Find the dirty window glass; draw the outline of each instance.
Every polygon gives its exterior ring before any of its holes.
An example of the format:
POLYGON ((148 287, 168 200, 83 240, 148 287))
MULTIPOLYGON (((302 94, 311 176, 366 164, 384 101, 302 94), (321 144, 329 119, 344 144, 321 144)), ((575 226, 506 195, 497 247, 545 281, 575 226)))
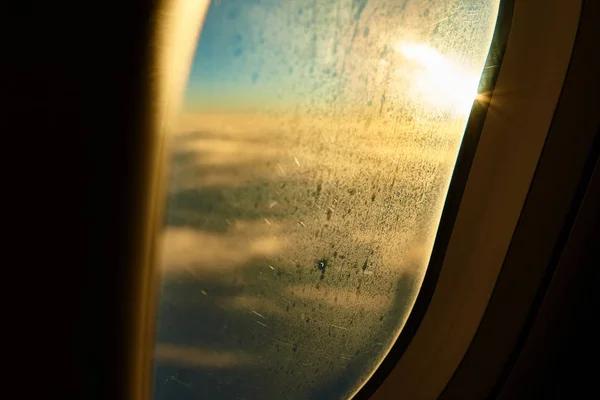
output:
POLYGON ((199 41, 180 117, 170 140, 170 176, 165 224, 161 238, 162 289, 159 302, 154 396, 155 400, 211 399, 348 399, 370 377, 399 335, 415 301, 426 270, 461 140, 492 38, 499 0, 214 0, 210 6, 199 41))

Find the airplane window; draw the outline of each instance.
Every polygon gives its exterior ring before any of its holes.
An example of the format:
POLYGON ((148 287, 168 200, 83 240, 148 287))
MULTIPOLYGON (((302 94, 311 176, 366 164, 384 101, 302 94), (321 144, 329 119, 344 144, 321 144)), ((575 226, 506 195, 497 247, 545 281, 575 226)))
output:
POLYGON ((399 335, 411 311, 425 275, 459 148, 494 32, 499 0, 214 0, 210 6, 202 30, 178 123, 170 139, 169 183, 165 224, 161 239, 162 288, 160 297, 155 358, 154 398, 158 400, 209 399, 348 399, 369 379, 399 335))

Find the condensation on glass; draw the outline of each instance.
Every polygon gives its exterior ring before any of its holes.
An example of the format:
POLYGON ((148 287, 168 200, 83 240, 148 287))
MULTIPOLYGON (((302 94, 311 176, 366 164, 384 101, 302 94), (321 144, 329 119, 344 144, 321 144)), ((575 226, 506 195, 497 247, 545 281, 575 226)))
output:
POLYGON ((161 247, 162 286, 156 348, 155 400, 209 399, 347 399, 370 377, 399 335, 415 301, 426 270, 461 140, 491 41, 498 9, 498 0, 335 0, 214 0, 206 16, 185 97, 185 106, 172 137, 168 203, 161 247))

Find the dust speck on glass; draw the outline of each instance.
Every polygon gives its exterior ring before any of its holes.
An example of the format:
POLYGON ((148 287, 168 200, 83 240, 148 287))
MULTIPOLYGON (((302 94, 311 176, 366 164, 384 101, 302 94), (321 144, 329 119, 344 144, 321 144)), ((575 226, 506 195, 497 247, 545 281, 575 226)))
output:
POLYGON ((500 0, 219 0, 211 3, 201 34, 177 127, 171 134, 167 214, 161 238, 162 291, 160 296, 155 361, 154 399, 159 400, 210 399, 347 399, 354 394, 376 369, 400 333, 411 310, 424 277, 458 151, 493 34, 500 0))

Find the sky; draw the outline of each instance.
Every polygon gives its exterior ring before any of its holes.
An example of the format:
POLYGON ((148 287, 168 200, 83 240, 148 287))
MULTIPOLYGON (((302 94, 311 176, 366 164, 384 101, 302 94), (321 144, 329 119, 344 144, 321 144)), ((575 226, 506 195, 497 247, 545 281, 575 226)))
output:
MULTIPOLYGON (((484 45, 491 33, 489 21, 493 20, 497 2, 475 2, 468 0, 452 0, 442 1, 422 0, 393 2, 380 0, 216 0, 211 3, 202 31, 185 95, 185 109, 292 109, 297 108, 331 110, 336 108, 369 109, 374 112, 415 101, 415 91, 423 91, 422 78, 416 77, 420 66, 399 51, 407 45, 427 45, 461 69, 455 80, 445 72, 446 81, 476 82, 488 48, 484 45)), ((441 88, 429 87, 429 98, 441 88)), ((456 92, 456 87, 446 87, 451 92, 456 92)))
POLYGON ((306 69, 306 54, 298 58, 299 53, 291 54, 286 42, 291 42, 290 37, 295 36, 293 42, 303 45, 305 54, 311 42, 301 33, 285 27, 288 19, 298 28, 304 13, 300 4, 292 17, 286 18, 278 18, 278 14, 289 14, 292 5, 273 0, 262 1, 248 0, 226 0, 213 2, 209 9, 195 57, 186 94, 186 105, 216 106, 220 107, 260 104, 267 104, 272 107, 282 103, 297 101, 299 93, 298 83, 303 77, 299 69, 306 69))

